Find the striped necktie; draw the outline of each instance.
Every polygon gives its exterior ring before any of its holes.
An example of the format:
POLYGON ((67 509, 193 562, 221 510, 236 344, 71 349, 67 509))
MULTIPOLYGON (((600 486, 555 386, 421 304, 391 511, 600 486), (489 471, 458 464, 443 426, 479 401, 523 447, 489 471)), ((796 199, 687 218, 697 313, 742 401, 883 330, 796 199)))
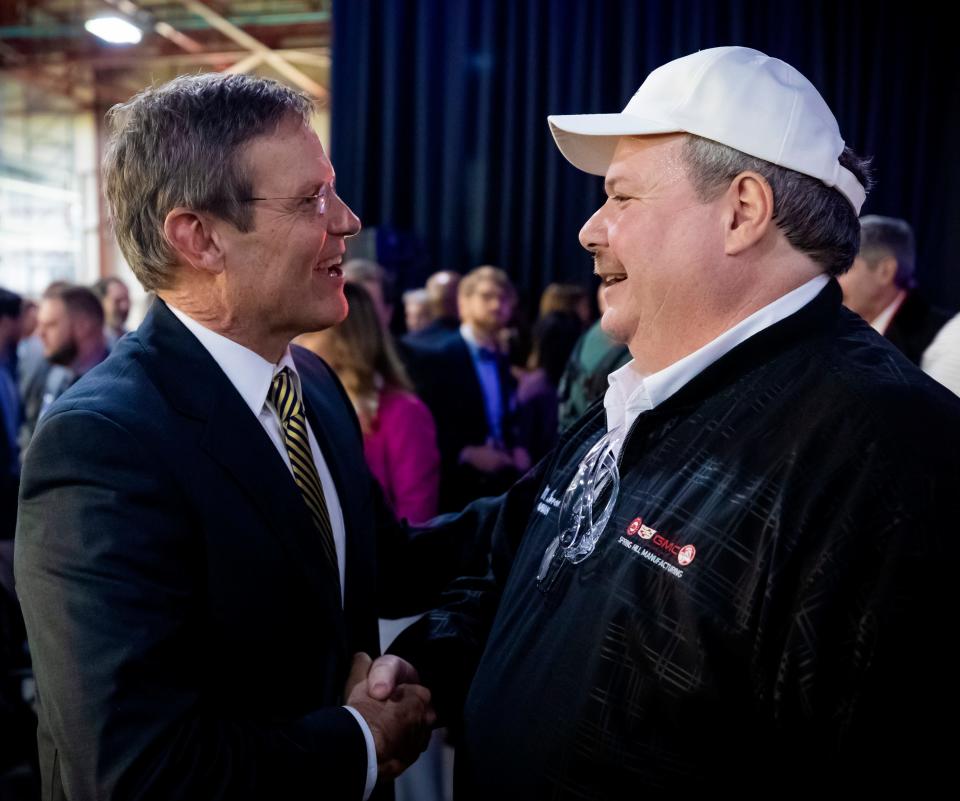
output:
POLYGON ((294 479, 307 506, 321 539, 321 544, 336 577, 339 591, 339 570, 331 523, 322 487, 312 455, 307 431, 304 408, 297 393, 297 389, 289 368, 284 368, 274 376, 268 397, 278 415, 285 446, 289 457, 294 479))

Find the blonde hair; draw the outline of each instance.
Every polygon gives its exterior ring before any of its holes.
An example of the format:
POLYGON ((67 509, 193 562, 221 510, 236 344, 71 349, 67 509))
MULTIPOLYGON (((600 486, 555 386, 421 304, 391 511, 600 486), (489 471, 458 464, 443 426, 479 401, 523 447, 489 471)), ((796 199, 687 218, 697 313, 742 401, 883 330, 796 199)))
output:
POLYGON ((516 301, 516 291, 506 272, 496 266, 484 265, 476 268, 467 273, 460 281, 458 287, 458 297, 462 299, 472 295, 482 281, 487 280, 491 281, 506 293, 511 302, 516 301))
POLYGON ((551 313, 562 312, 578 314, 578 305, 588 300, 588 293, 582 286, 571 284, 551 283, 544 290, 541 296, 539 310, 539 317, 542 318, 551 313))
POLYGON ((376 416, 381 391, 385 389, 412 391, 412 385, 393 345, 390 335, 384 330, 369 292, 361 284, 347 283, 343 289, 349 305, 349 312, 344 322, 323 331, 306 335, 299 340, 301 344, 324 358, 339 377, 352 401, 360 419, 362 428, 366 433, 376 416))

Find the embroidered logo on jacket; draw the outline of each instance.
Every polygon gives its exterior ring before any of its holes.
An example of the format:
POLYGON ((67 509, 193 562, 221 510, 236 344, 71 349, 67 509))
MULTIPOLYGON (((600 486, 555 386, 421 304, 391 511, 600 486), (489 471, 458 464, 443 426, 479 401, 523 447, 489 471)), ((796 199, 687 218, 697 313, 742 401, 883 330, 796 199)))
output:
POLYGON ((692 563, 696 555, 696 547, 691 544, 682 545, 672 540, 652 527, 645 524, 641 517, 637 517, 630 522, 626 529, 627 537, 621 536, 619 540, 620 544, 644 558, 678 578, 683 577, 683 571, 676 567, 663 556, 672 557, 681 567, 685 567, 692 563), (638 538, 649 542, 652 548, 659 552, 649 549, 632 538, 638 538))
POLYGON ((547 485, 544 489, 538 502, 536 509, 538 513, 545 516, 549 515, 553 509, 558 509, 561 505, 561 499, 557 497, 555 492, 547 485))

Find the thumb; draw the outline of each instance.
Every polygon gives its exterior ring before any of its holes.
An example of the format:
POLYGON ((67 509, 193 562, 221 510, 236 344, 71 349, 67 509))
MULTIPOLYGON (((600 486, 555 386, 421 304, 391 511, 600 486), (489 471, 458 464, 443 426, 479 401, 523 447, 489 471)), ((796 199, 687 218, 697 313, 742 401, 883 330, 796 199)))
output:
POLYGON ((364 681, 367 677, 372 661, 370 656, 362 651, 354 654, 352 664, 345 685, 344 697, 349 698, 355 686, 364 681))
POLYGON ((403 659, 393 655, 387 655, 379 658, 374 662, 369 673, 369 692, 372 698, 379 700, 387 700, 398 685, 406 683, 419 683, 419 677, 415 668, 403 659))

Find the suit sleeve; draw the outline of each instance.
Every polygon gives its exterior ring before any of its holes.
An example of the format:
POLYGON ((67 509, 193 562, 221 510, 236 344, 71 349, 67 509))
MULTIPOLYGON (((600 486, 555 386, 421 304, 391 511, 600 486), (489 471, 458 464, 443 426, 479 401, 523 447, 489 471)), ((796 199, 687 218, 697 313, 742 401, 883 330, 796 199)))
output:
POLYGON ((200 655, 205 612, 203 543, 176 486, 127 429, 96 413, 65 410, 46 420, 31 445, 24 469, 15 559, 16 577, 33 657, 42 717, 54 750, 53 764, 45 767, 73 801, 170 798, 249 799, 302 797, 302 787, 317 787, 312 799, 361 799, 367 765, 363 733, 349 712, 339 707, 318 709, 300 719, 280 722, 245 717, 244 709, 218 707, 204 689, 217 678, 207 674, 200 655))

